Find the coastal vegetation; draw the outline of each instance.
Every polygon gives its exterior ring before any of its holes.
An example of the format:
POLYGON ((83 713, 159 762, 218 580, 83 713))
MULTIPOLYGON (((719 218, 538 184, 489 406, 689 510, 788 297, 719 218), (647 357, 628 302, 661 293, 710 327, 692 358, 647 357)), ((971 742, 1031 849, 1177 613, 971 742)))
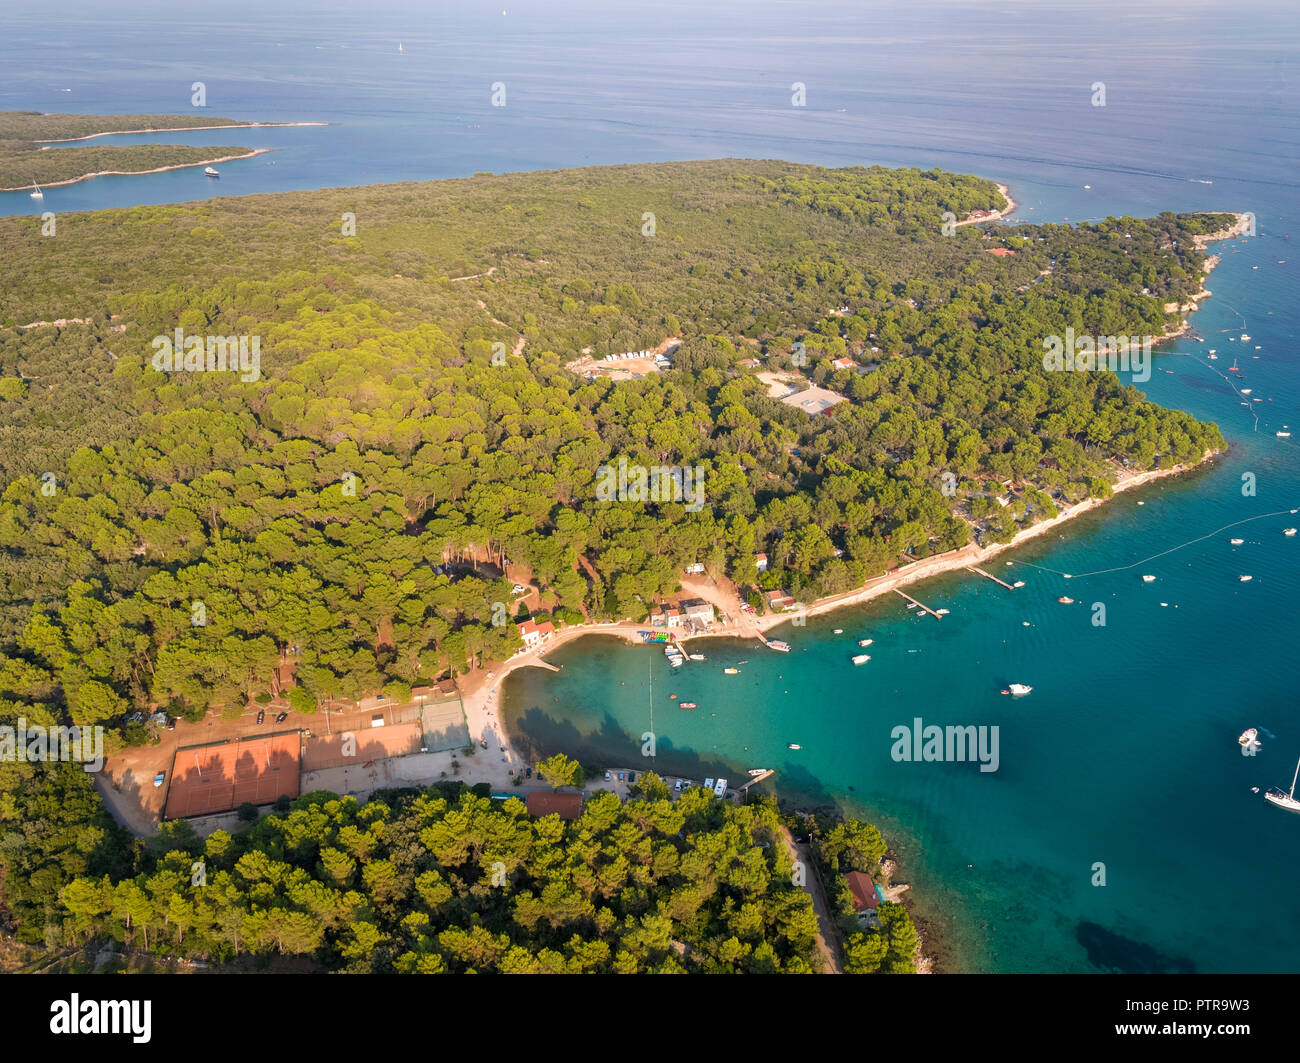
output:
POLYGON ((195 115, 126 114, 108 115, 45 114, 32 111, 0 111, 0 190, 63 183, 102 173, 141 173, 162 168, 190 165, 248 154, 252 149, 246 147, 103 143, 87 147, 45 148, 42 143, 83 139, 113 132, 147 132, 237 125, 236 120, 195 115))
POLYGON ((33 182, 45 186, 102 173, 141 173, 163 168, 191 165, 248 154, 253 149, 236 146, 194 146, 163 144, 105 145, 48 149, 13 150, 0 145, 0 189, 30 188, 33 182))
MULTIPOLYGON (((807 973, 816 969, 817 922, 808 892, 798 885, 778 813, 770 800, 735 806, 694 787, 674 801, 652 772, 640 793, 623 802, 608 792, 596 792, 578 819, 531 818, 520 799, 493 800, 458 783, 376 793, 366 804, 324 792, 303 795, 235 834, 220 830, 201 840, 184 821, 170 823, 151 841, 131 847, 111 824, 92 824, 91 789, 82 772, 54 765, 38 805, 29 805, 22 835, 9 834, 2 849, 10 871, 6 896, 20 939, 59 949, 92 941, 223 963, 245 956, 301 955, 332 971, 417 973, 496 972, 511 973, 807 973)), ((861 934, 855 945, 887 955, 904 934, 888 929, 861 934)), ((839 829, 852 837, 875 829, 851 822, 839 829)))
POLYGON ((69 140, 116 132, 150 132, 242 124, 233 119, 194 114, 183 115, 153 114, 122 114, 104 115, 45 113, 37 111, 0 111, 0 141, 46 141, 69 140))
MULTIPOLYGON (((0 719, 108 725, 111 747, 144 739, 126 716, 158 707, 194 717, 264 701, 283 659, 294 658, 294 709, 478 668, 519 649, 510 585, 528 578, 555 619, 641 619, 693 561, 747 589, 780 587, 805 598, 847 590, 915 555, 1011 536, 1071 501, 1106 495, 1118 473, 1197 462, 1224 443, 1216 427, 1155 405, 1110 372, 1045 372, 1042 340, 1052 334, 1161 335, 1182 320, 1163 309, 1198 292, 1205 257, 1193 239, 1226 219, 1168 214, 1093 224, 947 228, 944 217, 1001 205, 989 181, 928 171, 721 160, 628 166, 266 196, 75 215, 47 238, 36 219, 0 219, 0 719), (623 456, 635 464, 703 469, 706 504, 608 502, 596 496, 598 468, 623 456), (183 335, 259 338, 258 374, 158 371, 154 340, 183 335), (679 336, 673 369, 620 383, 577 376, 564 367, 580 355, 643 350, 679 336), (773 398, 751 370, 755 358, 848 398, 817 417, 773 398)), ((535 921, 517 941, 486 895, 457 913, 486 921, 446 953, 422 922, 403 925, 395 898, 410 897, 425 833, 479 812, 427 795, 361 808, 329 797, 265 819, 210 860, 253 898, 313 895, 322 846, 361 863, 328 888, 346 897, 374 866, 328 833, 400 837, 407 850, 383 858, 401 882, 357 903, 324 896, 315 922, 267 931, 349 966, 371 962, 359 926, 376 927, 392 969, 604 963, 642 969, 804 969, 804 937, 785 938, 790 909, 746 915, 752 935, 718 938, 733 916, 709 906, 731 897, 737 913, 780 878, 773 854, 734 895, 705 892, 682 908, 690 956, 665 948, 660 895, 604 918, 592 894, 566 899, 603 941, 592 955, 569 947, 571 927, 535 921), (320 821, 323 842, 300 842, 287 823, 320 821)), ((113 847, 88 798, 80 820, 50 829, 86 881, 75 892, 87 934, 113 924, 113 847)), ((66 772, 6 764, 0 824, 13 831, 31 794, 66 772)), ((757 812, 702 805, 694 827, 753 842, 757 812)), ((600 802, 596 819, 656 853, 655 830, 600 802)), ((178 846, 133 873, 179 875, 194 846, 178 846)), ((58 925, 65 914, 47 891, 30 903, 58 925)), ((32 888, 67 878, 54 858, 32 888)), ((906 932, 877 965, 894 970, 906 932)), ((205 928, 212 949, 237 947, 205 928)))

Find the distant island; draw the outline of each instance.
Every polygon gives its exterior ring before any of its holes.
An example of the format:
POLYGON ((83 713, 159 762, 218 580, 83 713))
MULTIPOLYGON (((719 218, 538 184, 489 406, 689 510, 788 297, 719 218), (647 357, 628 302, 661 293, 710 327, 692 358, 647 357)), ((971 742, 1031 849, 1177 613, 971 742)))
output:
POLYGON ((44 187, 72 184, 98 176, 145 174, 186 167, 212 165, 262 154, 272 149, 225 146, 200 147, 166 144, 132 145, 102 145, 78 148, 48 148, 49 144, 69 143, 108 135, 299 125, 321 125, 325 123, 242 123, 232 119, 185 115, 80 115, 11 111, 0 113, 0 191, 17 191, 37 184, 44 187))
MULTIPOLYGON (((107 761, 98 791, 71 765, 0 763, 0 826, 43 822, 4 850, 6 902, 23 941, 80 943, 96 933, 179 952, 190 926, 197 951, 228 961, 242 950, 299 955, 345 970, 806 970, 825 962, 806 892, 788 888, 791 854, 770 804, 734 808, 700 786, 670 794, 653 775, 624 804, 595 793, 586 811, 554 794, 534 816, 508 800, 502 758, 477 755, 491 675, 543 630, 641 624, 684 591, 688 568, 760 613, 797 600, 833 607, 917 569, 969 562, 1108 498, 1115 489, 1198 464, 1227 445, 1216 426, 1154 404, 1103 361, 1045 362, 1054 341, 1175 336, 1210 264, 1203 245, 1240 221, 1227 214, 1111 218, 1088 226, 1008 224, 1009 196, 990 180, 938 171, 724 159, 478 177, 90 212, 52 241, 33 218, 0 218, 0 720, 105 726, 107 761), (431 683, 465 695, 469 744, 447 760, 478 792, 447 779, 374 791, 368 803, 312 791, 248 809, 246 830, 200 837, 183 816, 162 825, 158 843, 135 848, 105 810, 158 830, 166 752, 274 713, 280 733, 320 732, 323 709, 362 715, 381 702, 420 714, 431 683), (174 917, 146 899, 202 855, 222 884, 174 917), (489 884, 498 855, 516 891, 497 904, 489 884), (561 882, 549 874, 559 858, 591 843, 561 882), (650 493, 636 490, 636 470, 669 470, 650 493)), ((902 971, 915 967, 914 928, 887 894, 882 842, 865 824, 827 825, 808 845, 843 936, 843 970, 902 971)), ((558 764, 546 777, 562 790, 577 774, 558 764)))

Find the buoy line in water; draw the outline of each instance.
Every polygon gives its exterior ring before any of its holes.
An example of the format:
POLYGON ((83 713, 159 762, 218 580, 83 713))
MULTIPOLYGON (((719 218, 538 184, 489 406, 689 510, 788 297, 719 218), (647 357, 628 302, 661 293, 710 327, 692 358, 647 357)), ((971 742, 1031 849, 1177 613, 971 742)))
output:
MULTIPOLYGON (((1173 352, 1178 356, 1187 357, 1192 360, 1196 361, 1210 371, 1218 375, 1227 383, 1238 397, 1245 399, 1235 380, 1197 356, 1189 353, 1181 352, 1173 352)), ((1254 403, 1246 403, 1254 419, 1253 431, 1258 432, 1259 428, 1259 417, 1254 403)))
POLYGON ((1185 547, 1211 538, 1239 525, 1299 512, 1300 508, 1282 510, 1239 520, 1205 535, 1192 539, 1128 565, 1081 573, 1069 573, 1024 561, 1008 562, 1030 567, 1071 579, 1077 579, 1129 570, 1177 551, 1185 547))

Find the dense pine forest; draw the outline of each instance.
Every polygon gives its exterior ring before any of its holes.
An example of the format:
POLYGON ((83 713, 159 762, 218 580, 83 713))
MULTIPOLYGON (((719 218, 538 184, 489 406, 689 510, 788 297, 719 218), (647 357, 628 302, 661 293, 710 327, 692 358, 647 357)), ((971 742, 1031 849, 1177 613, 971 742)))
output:
MULTIPOLYGON (((1108 372, 1044 372, 1042 339, 1050 334, 1159 335, 1180 320, 1163 309, 1197 292, 1204 258, 1192 236, 1225 226, 1224 217, 1119 218, 1088 226, 947 226, 944 218, 1003 205, 990 182, 942 173, 718 159, 300 193, 62 216, 51 238, 36 219, 0 219, 0 719, 109 724, 115 743, 139 741, 125 715, 159 706, 189 717, 242 708, 266 690, 282 653, 296 655, 295 708, 484 666, 519 648, 514 626, 492 623, 493 603, 509 600, 510 578, 435 570, 452 557, 507 557, 542 589, 543 609, 560 620, 641 618, 695 560, 746 588, 780 588, 807 597, 847 590, 912 555, 1009 537, 1068 502, 1107 494, 1118 471, 1195 462, 1224 443, 1216 427, 1154 405, 1108 372), (613 505, 595 498, 597 468, 621 456, 644 465, 703 467, 707 504, 697 513, 676 502, 613 505), (259 337, 260 374, 154 370, 155 339, 183 334, 259 337), (587 380, 564 367, 578 357, 651 348, 680 337, 672 369, 629 381, 587 380), (773 399, 745 362, 755 359, 841 393, 849 399, 816 418, 773 399), (1008 481, 1022 488, 1011 506, 994 502, 1008 481)), ((237 948, 219 910, 127 915, 154 877, 184 874, 199 843, 228 885, 226 905, 314 912, 312 920, 255 931, 258 941, 348 967, 382 957, 383 969, 805 969, 807 911, 773 885, 786 871, 770 850, 761 869, 749 854, 766 812, 678 802, 605 809, 571 827, 573 844, 617 848, 624 862, 610 880, 575 885, 583 861, 515 809, 478 812, 473 798, 416 797, 365 806, 312 794, 236 839, 160 841, 146 857, 114 846, 88 786, 62 769, 0 764, 0 865, 39 884, 43 901, 28 913, 55 940, 149 919, 154 941, 182 947, 187 932, 220 955, 237 948), (509 857, 550 913, 475 889, 488 850, 509 857), (718 861, 657 874, 656 855, 680 830, 718 839, 718 861), (490 816, 491 844, 457 835, 455 862, 425 861, 440 830, 490 816), (517 847, 530 844, 573 864, 561 890, 517 847), (48 793, 61 785, 87 792, 60 812, 48 793), (437 926, 461 926, 464 940, 433 945, 437 926)))
MULTIPOLYGON (((531 818, 519 798, 497 801, 457 783, 377 794, 365 804, 328 793, 305 794, 237 834, 219 831, 199 840, 184 820, 166 824, 159 836, 132 849, 110 824, 87 824, 92 795, 83 773, 65 767, 44 789, 62 794, 70 809, 41 808, 49 832, 25 848, 7 840, 8 900, 21 937, 67 954, 92 938, 164 956, 201 957, 222 965, 286 955, 311 958, 318 969, 391 973, 672 973, 695 972, 806 973, 818 969, 817 923, 808 893, 799 885, 777 809, 763 800, 738 808, 697 787, 672 800, 663 781, 649 773, 626 803, 607 792, 594 795, 580 819, 531 818)), ((878 927, 864 932, 843 902, 837 910, 852 973, 909 973, 914 969, 917 938, 905 908, 885 902, 878 927)), ((831 872, 877 871, 886 846, 876 828, 856 822, 810 823, 815 859, 831 872)))

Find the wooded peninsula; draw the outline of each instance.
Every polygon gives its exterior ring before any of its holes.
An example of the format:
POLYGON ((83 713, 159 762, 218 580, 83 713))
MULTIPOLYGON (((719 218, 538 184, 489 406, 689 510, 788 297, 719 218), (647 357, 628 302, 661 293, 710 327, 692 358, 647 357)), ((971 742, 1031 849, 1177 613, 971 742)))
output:
MULTIPOLYGON (((1164 215, 1077 225, 951 225, 1003 202, 991 181, 933 170, 831 169, 773 161, 713 160, 504 175, 62 215, 52 238, 37 219, 0 218, 0 723, 106 725, 111 749, 150 740, 132 713, 239 714, 268 691, 285 656, 295 661, 290 703, 305 723, 327 698, 354 699, 491 666, 521 647, 516 625, 493 623, 494 604, 513 600, 505 575, 439 571, 451 559, 512 559, 542 591, 537 621, 641 620, 696 561, 753 594, 779 588, 806 599, 847 591, 899 563, 977 541, 1001 543, 1070 502, 1107 495, 1119 473, 1194 464, 1226 444, 1215 426, 1155 405, 1110 371, 1045 371, 1048 336, 1165 336, 1200 287, 1206 258, 1195 239, 1228 226, 1229 215, 1164 215), (640 466, 703 469, 704 501, 609 502, 597 492, 598 469, 621 458, 640 466), (160 337, 257 337, 258 375, 155 369, 160 337), (679 340, 668 367, 619 380, 566 368, 579 359, 658 349, 679 340), (841 398, 817 415, 771 395, 755 370, 782 373, 841 398)), ((332 968, 391 970, 803 970, 813 966, 807 894, 789 887, 771 806, 730 807, 648 791, 640 803, 596 800, 569 826, 466 792, 397 793, 366 803, 309 793, 239 834, 197 839, 181 820, 152 842, 132 844, 107 816, 79 767, 0 762, 2 900, 23 941, 70 944, 94 932, 182 945, 202 909, 202 951, 308 954, 332 968), (206 900, 176 903, 171 885, 201 856, 212 863, 206 900), (527 888, 497 900, 485 883, 498 860, 527 888)), ((885 908, 879 930, 852 940, 858 970, 904 970, 910 925, 885 908)), ((866 870, 883 855, 850 824, 827 853, 827 866, 866 870)))

